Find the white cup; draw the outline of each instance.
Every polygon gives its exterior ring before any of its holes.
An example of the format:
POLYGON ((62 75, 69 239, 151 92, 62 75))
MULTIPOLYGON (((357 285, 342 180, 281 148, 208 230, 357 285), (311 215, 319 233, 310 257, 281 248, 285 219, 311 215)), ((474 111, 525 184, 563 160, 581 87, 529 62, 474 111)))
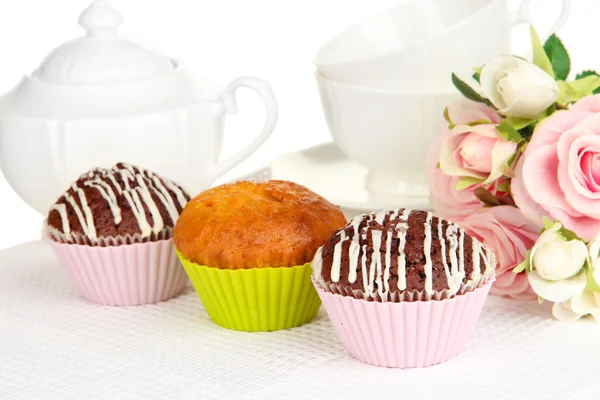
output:
MULTIPOLYGON (((511 52, 510 37, 511 30, 518 24, 531 24, 531 16, 529 11, 531 0, 522 0, 517 11, 508 11, 505 0, 412 0, 393 9, 373 16, 344 31, 324 45, 318 52, 315 63, 319 72, 323 75, 341 82, 387 89, 412 90, 449 90, 451 86, 450 76, 452 72, 465 76, 471 76, 473 67, 481 65, 491 58, 511 52)), ((562 12, 550 29, 550 33, 560 29, 568 17, 571 0, 562 0, 562 12)))
POLYGON ((426 92, 422 91, 418 92, 387 90, 357 86, 335 81, 317 73, 316 77, 326 120, 335 143, 348 158, 366 167, 369 171, 365 180, 366 189, 386 203, 390 203, 384 196, 390 196, 401 203, 414 203, 414 198, 428 198, 428 188, 425 173, 425 159, 431 143, 438 134, 443 117, 443 108, 462 97, 456 90, 445 92, 434 91, 426 92))

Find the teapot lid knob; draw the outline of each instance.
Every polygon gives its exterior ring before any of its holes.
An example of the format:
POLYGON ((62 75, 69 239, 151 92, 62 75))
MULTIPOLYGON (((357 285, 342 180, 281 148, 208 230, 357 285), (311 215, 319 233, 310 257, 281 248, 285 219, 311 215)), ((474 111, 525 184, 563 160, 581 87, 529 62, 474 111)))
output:
POLYGON ((122 25, 124 20, 122 15, 109 5, 107 0, 95 0, 89 7, 82 12, 79 19, 79 23, 87 32, 89 37, 108 36, 112 36, 116 35, 117 29, 122 25))

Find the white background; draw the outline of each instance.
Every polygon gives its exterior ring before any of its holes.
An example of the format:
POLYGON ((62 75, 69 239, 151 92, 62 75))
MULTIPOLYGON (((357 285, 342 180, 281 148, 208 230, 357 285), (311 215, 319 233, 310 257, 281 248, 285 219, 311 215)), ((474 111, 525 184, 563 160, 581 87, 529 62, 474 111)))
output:
MULTIPOLYGON (((316 86, 313 80, 313 55, 323 42, 343 28, 371 14, 397 4, 402 0, 218 0, 208 1, 186 0, 113 0, 112 4, 126 17, 123 31, 143 37, 164 53, 183 60, 195 67, 202 75, 224 86, 230 80, 241 75, 257 75, 270 81, 277 95, 280 107, 280 120, 275 133, 262 148, 245 162, 223 177, 220 182, 252 171, 266 165, 277 155, 330 140, 321 111, 316 86)), ((48 52, 60 44, 83 33, 77 22, 79 12, 89 4, 87 0, 0 0, 0 92, 8 91, 24 74, 32 72, 48 52)), ((575 69, 591 68, 600 70, 600 53, 598 49, 600 0, 574 0, 571 18, 560 34, 570 51, 575 69)), ((0 249, 39 238, 43 218, 20 200, 0 175, 0 249)), ((240 115, 229 120, 222 155, 231 154, 248 142, 258 131, 262 123, 262 112, 258 101, 251 94, 240 92, 240 115)), ((532 10, 537 31, 543 31, 557 11, 559 0, 533 0, 532 10)), ((522 50, 529 42, 523 26, 514 31, 515 50, 522 50)), ((519 0, 512 0, 508 2, 512 7, 519 0)), ((458 3, 466 0, 446 0, 458 3)))

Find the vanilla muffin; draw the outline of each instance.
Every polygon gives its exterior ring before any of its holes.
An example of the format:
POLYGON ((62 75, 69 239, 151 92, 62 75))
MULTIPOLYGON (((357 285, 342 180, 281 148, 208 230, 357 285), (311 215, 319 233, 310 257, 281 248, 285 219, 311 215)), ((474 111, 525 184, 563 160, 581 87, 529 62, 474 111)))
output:
POLYGON ((265 182, 255 182, 245 181, 219 186, 205 191, 190 201, 183 211, 175 228, 174 239, 176 247, 186 259, 198 264, 225 269, 240 269, 274 267, 290 267, 304 264, 311 261, 317 249, 327 241, 332 231, 345 225, 346 220, 339 208, 303 186, 291 182, 273 180, 265 182))
POLYGON ((174 240, 180 259, 211 319, 225 328, 248 331, 269 331, 294 327, 310 321, 315 315, 320 305, 319 298, 312 284, 310 262, 318 248, 326 242, 332 231, 345 225, 346 221, 340 209, 306 188, 293 182, 271 180, 266 182, 244 181, 212 188, 198 195, 186 205, 175 227, 174 240))

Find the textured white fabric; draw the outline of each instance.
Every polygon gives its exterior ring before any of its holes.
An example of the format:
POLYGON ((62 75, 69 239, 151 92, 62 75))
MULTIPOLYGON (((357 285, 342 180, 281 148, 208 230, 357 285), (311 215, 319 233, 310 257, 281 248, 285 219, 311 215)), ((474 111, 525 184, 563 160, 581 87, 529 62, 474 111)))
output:
POLYGON ((489 297, 473 337, 462 354, 446 363, 425 369, 395 370, 363 365, 349 356, 338 341, 325 313, 321 310, 314 322, 292 330, 269 333, 247 333, 224 330, 210 321, 195 293, 190 289, 176 299, 153 306, 118 308, 93 305, 79 298, 46 242, 33 242, 0 252, 0 399, 381 399, 586 399, 597 398, 600 382, 595 372, 600 358, 600 325, 587 321, 564 323, 552 320, 547 306, 489 297))

